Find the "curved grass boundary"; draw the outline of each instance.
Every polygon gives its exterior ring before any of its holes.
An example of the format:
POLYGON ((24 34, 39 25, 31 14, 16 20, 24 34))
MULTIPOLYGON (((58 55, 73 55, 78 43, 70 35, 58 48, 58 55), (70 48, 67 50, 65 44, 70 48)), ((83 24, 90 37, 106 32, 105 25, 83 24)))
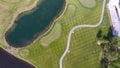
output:
POLYGON ((56 23, 50 33, 49 33, 40 40, 41 45, 46 46, 44 47, 48 46, 54 41, 58 39, 59 39, 59 38, 61 35, 61 24, 60 23, 56 23))
POLYGON ((95 0, 78 0, 81 5, 86 8, 90 8, 88 9, 93 8, 97 5, 97 4, 95 0))
POLYGON ((68 4, 68 7, 66 12, 65 13, 66 17, 68 17, 69 18, 74 16, 76 11, 76 6, 73 4, 68 4))

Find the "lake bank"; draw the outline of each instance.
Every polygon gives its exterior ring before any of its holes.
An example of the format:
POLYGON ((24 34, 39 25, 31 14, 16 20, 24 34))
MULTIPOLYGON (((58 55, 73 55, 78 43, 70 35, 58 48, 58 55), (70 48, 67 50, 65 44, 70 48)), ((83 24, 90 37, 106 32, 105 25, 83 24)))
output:
POLYGON ((6 29, 3 34, 4 34, 4 41, 7 46, 9 46, 9 45, 6 40, 5 37, 7 31, 14 25, 16 20, 20 14, 25 12, 28 11, 29 11, 35 8, 40 1, 41 0, 36 0, 34 4, 29 7, 20 9, 17 13, 15 13, 10 23, 9 24, 9 25, 6 29))

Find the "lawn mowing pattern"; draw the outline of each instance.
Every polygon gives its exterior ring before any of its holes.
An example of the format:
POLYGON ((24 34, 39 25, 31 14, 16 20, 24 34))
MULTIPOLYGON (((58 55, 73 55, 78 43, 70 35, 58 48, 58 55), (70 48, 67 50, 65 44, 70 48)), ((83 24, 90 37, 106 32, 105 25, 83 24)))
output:
MULTIPOLYGON (((100 68, 100 61, 99 57, 100 51, 100 46, 98 46, 96 42, 97 42, 96 39, 97 39, 96 36, 98 30, 95 28, 82 28, 80 29, 75 31, 72 37, 71 45, 70 49, 70 53, 66 56, 64 62, 63 60, 63 65, 64 67, 62 68, 100 68), (67 65, 68 64, 70 65, 67 65)), ((104 32, 108 31, 107 30, 108 29, 103 29, 106 31, 102 31, 104 32)), ((106 28, 105 26, 104 28, 106 28)))
MULTIPOLYGON (((21 56, 24 58, 30 61, 39 68, 59 68, 59 60, 64 51, 65 50, 67 41, 68 33, 73 26, 83 24, 95 24, 99 21, 101 13, 102 3, 104 1, 98 0, 96 1, 97 3, 96 7, 93 9, 92 7, 92 10, 90 9, 85 8, 79 4, 78 0, 69 0, 68 6, 69 7, 69 5, 74 5, 75 7, 76 8, 74 13, 72 12, 70 12, 71 9, 73 8, 69 8, 70 10, 68 11, 68 8, 67 9, 65 13, 57 22, 61 23, 62 25, 62 33, 61 37, 50 45, 49 47, 45 48, 44 47, 40 45, 40 40, 38 40, 33 44, 32 45, 25 48, 22 49, 28 49, 30 53, 29 52, 29 56, 21 56), (72 17, 70 14, 73 13, 72 17), (69 14, 67 14, 68 12, 71 13, 69 14)), ((75 32, 75 36, 74 34, 73 37, 71 44, 72 45, 70 49, 71 49, 70 54, 70 56, 68 53, 68 55, 65 59, 63 63, 63 68, 75 68, 75 66, 79 68, 81 68, 85 66, 90 66, 89 68, 98 67, 100 67, 99 55, 100 51, 99 47, 97 45, 95 35, 96 35, 98 30, 101 29, 106 33, 107 30, 109 26, 109 22, 108 17, 106 11, 105 12, 105 17, 103 23, 99 28, 93 29, 85 29, 81 30, 81 29, 75 32), (84 62, 83 59, 84 56, 87 56, 90 55, 90 57, 86 57, 85 59, 89 59, 89 60, 84 62), (67 60, 68 57, 72 57, 71 60, 67 60), (82 51, 85 50, 85 52, 84 53, 80 52, 82 51), (81 37, 83 36, 83 38, 81 41, 81 37), (83 66, 79 66, 79 64, 81 65, 83 66), (87 50, 85 49, 90 48, 87 50), (90 64, 88 63, 93 62, 90 64), (95 65, 96 66, 91 66, 93 65, 95 65), (85 36, 87 37, 84 37, 85 36)))
POLYGON ((97 40, 96 35, 99 29, 103 29, 102 30, 104 34, 105 35, 106 35, 109 27, 109 22, 107 13, 105 13, 104 18, 103 24, 99 27, 95 28, 80 28, 80 29, 75 31, 72 37, 71 43, 70 52, 65 59, 63 65, 64 63, 63 67, 64 66, 63 68, 100 68, 100 61, 99 57, 100 51, 100 47, 98 47, 97 42, 97 40))
MULTIPOLYGON (((26 54, 22 54, 22 57, 30 61, 38 68, 59 68, 59 61, 60 57, 63 53, 66 47, 67 40, 68 34, 68 33, 73 26, 83 24, 94 24, 99 21, 100 16, 101 12, 102 2, 101 0, 96 0, 97 2, 96 8, 88 9, 82 6, 81 5, 78 1, 79 0, 69 0, 69 5, 66 7, 69 7, 69 10, 67 9, 63 17, 60 18, 57 22, 61 23, 62 25, 62 34, 60 38, 52 43, 51 44, 49 47, 45 48, 40 44, 40 40, 37 41, 33 44, 32 45, 25 48, 23 48, 18 52, 22 51, 24 52, 26 48, 28 50, 29 54, 28 53, 26 57, 26 54), (72 7, 68 6, 71 5, 72 5, 72 7), (73 10, 75 11, 72 11, 73 10)), ((90 62, 90 61, 94 64, 85 65, 89 62, 84 62, 82 56, 83 57, 91 54, 94 50, 92 48, 98 48, 95 43, 96 40, 91 41, 91 39, 92 39, 96 38, 91 36, 93 36, 92 33, 96 32, 97 34, 97 28, 96 30, 92 29, 83 29, 83 31, 81 31, 81 29, 77 31, 76 31, 74 36, 73 34, 73 39, 71 43, 72 47, 70 54, 71 52, 71 54, 66 57, 63 63, 65 64, 64 66, 65 68, 70 66, 73 67, 75 66, 80 67, 79 64, 81 64, 78 62, 83 61, 83 62, 80 63, 83 64, 81 67, 84 67, 84 65, 92 67, 91 65, 96 64, 95 68, 96 67, 99 67, 99 63, 98 61, 97 63, 99 55, 99 50, 96 49, 96 54, 92 54, 91 57, 87 58, 88 59, 92 58, 92 60, 87 60, 90 62), (73 60, 67 60, 66 61, 67 57, 72 57, 73 60), (85 56, 82 52, 82 55, 80 51, 84 50, 85 49, 85 56), (86 54, 87 51, 86 48, 90 48, 88 47, 92 46, 90 49, 88 49, 89 52, 86 54), (81 36, 88 36, 84 38, 81 41, 81 36), (80 45, 84 42, 88 42, 83 45, 80 45), (73 41, 75 37, 75 39, 77 40, 73 41), (83 47, 84 48, 82 50, 81 47, 83 47), (93 51, 91 52, 91 48, 93 51), (72 51, 75 50, 76 52, 72 51), (89 43, 90 46, 88 46, 89 43), (84 47, 86 45, 87 47, 84 47), (79 47, 80 49, 80 50, 78 49, 79 47), (70 55, 74 54, 73 55, 73 56, 70 55), (81 32, 83 33, 78 33, 81 32), (92 61, 97 61, 95 62, 92 61), (87 41, 86 39, 87 37, 87 41), (81 57, 79 57, 80 55, 81 57), (88 32, 89 31, 91 32, 88 32), (76 45, 73 45, 74 44, 76 45), (77 47, 74 47, 75 46, 77 47), (79 58, 79 61, 78 60, 79 58), (71 64, 68 64, 69 63, 71 64), (77 65, 74 65, 75 64, 77 65)), ((15 12, 16 14, 18 10, 24 7, 27 1, 26 0, 22 0, 19 4, 17 3, 13 4, 4 2, 1 0, 1 4, 7 8, 5 10, 1 12, 2 16, 3 17, 0 17, 4 19, 0 20, 0 26, 3 26, 1 27, 0 28, 1 35, 0 38, 0 44, 1 42, 3 46, 4 44, 3 39, 4 35, 3 34, 6 28, 10 22, 15 12)), ((109 26, 107 22, 108 22, 108 17, 106 17, 102 25, 101 24, 101 29, 107 31, 106 29, 107 29, 106 25, 109 26)), ((27 51, 25 52, 27 53, 27 51)))

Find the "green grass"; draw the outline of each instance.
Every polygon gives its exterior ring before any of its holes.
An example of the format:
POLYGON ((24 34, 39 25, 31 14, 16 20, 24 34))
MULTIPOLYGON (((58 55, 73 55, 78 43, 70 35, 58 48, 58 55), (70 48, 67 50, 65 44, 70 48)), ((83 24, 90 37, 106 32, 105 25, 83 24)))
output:
POLYGON ((20 2, 20 0, 2 0, 9 3, 15 3, 20 2))
POLYGON ((107 32, 108 29, 106 27, 101 27, 97 28, 82 28, 78 30, 76 30, 72 37, 71 45, 70 50, 70 52, 66 57, 63 64, 64 64, 65 67, 63 68, 100 68, 100 58, 99 60, 100 53, 101 49, 100 51, 100 46, 97 45, 97 40, 96 35, 98 30, 100 29, 102 29, 102 32, 103 30, 103 33, 107 32), (102 28, 105 28, 103 29, 102 28), (70 65, 67 65, 68 64, 70 65))
POLYGON ((67 19, 67 16, 69 18, 70 17, 74 17, 76 10, 76 6, 72 4, 68 4, 67 11, 64 15, 65 15, 67 19))
MULTIPOLYGON (((40 38, 34 43, 26 47, 20 49, 19 52, 18 52, 21 57, 29 61, 34 64, 37 68, 59 68, 59 60, 64 51, 66 47, 68 34, 72 27, 82 24, 95 24, 99 21, 101 14, 101 10, 103 1, 101 0, 95 0, 96 2, 96 3, 95 7, 91 8, 84 7, 79 1, 80 0, 69 0, 68 2, 67 9, 62 17, 54 23, 60 23, 61 25, 61 35, 59 39, 57 37, 57 40, 50 42, 48 47, 46 47, 42 46, 40 42, 41 40, 40 38)), ((74 34, 72 36, 70 49, 70 53, 68 54, 67 55, 63 61, 63 68, 100 68, 100 58, 99 60, 100 49, 98 45, 97 44, 97 40, 96 35, 100 28, 102 30, 105 36, 109 28, 109 21, 107 13, 107 11, 105 11, 104 21, 103 22, 101 26, 96 28, 83 28, 76 30, 74 34)), ((17 3, 13 4, 9 3, 8 9, 4 10, 8 13, 4 18, 4 20, 1 21, 3 22, 0 22, 4 28, 0 28, 1 33, 0 40, 0 44, 1 42, 3 46, 4 44, 3 40, 4 34, 3 36, 4 31, 8 25, 14 14, 15 13, 21 8, 18 7, 22 7, 26 6, 21 4, 23 3, 24 1, 26 5, 26 1, 25 0, 21 0, 19 4, 17 3), (10 17, 6 18, 5 19, 9 14, 10 17), (14 10, 11 9, 15 8, 14 9, 14 10), (6 11, 7 10, 9 11, 6 11), (10 14, 11 13, 13 14, 10 14)), ((49 34, 48 34, 44 37, 42 39, 46 37, 48 37, 49 38, 53 33, 49 34)), ((57 32, 55 31, 53 26, 53 29, 50 31, 53 32, 57 32)), ((1 0, 0 3, 4 4, 4 3, 6 3, 1 0)), ((45 42, 47 42, 46 39, 45 42)), ((7 5, 3 5, 5 6, 7 5)), ((59 29, 58 30, 59 32, 59 29)))
POLYGON ((27 49, 23 49, 19 52, 20 56, 24 56, 22 57, 27 56, 29 55, 29 50, 27 49))
MULTIPOLYGON (((38 68, 59 68, 59 60, 64 51, 66 47, 68 34, 71 28, 75 26, 75 25, 84 24, 95 24, 99 21, 101 14, 101 10, 103 1, 99 0, 96 0, 96 4, 97 4, 94 8, 90 9, 84 7, 80 4, 79 0, 69 0, 68 3, 67 7, 68 7, 65 13, 64 14, 56 23, 58 22, 61 23, 62 27, 62 33, 60 38, 50 44, 47 48, 42 46, 40 43, 40 39, 36 41, 36 42, 29 46, 22 49, 20 49, 20 51, 24 49, 28 49, 29 51, 29 55, 27 56, 21 56, 24 58, 32 62, 38 68)), ((99 60, 100 52, 100 48, 97 44, 97 40, 96 35, 100 28, 102 30, 105 35, 106 35, 109 28, 109 21, 107 13, 107 11, 105 11, 105 14, 103 23, 100 27, 94 28, 83 28, 76 30, 74 34, 72 36, 70 51, 69 55, 68 53, 67 55, 63 61, 63 68, 100 68, 100 58, 99 60)), ((53 31, 52 29, 51 31, 53 31)))
POLYGON ((61 34, 61 24, 59 23, 55 23, 54 27, 53 27, 52 31, 51 31, 45 36, 40 40, 41 45, 45 46, 45 47, 49 46, 52 42, 60 38, 61 34))
POLYGON ((81 4, 82 5, 87 8, 92 8, 96 6, 96 0, 79 0, 81 4))

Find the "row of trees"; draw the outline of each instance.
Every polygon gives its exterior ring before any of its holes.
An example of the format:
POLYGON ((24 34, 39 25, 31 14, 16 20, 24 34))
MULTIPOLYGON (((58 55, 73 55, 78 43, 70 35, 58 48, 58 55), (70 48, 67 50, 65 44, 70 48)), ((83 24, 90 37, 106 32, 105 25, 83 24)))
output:
MULTIPOLYGON (((112 62, 117 60, 118 58, 118 54, 117 50, 118 52, 117 47, 118 43, 116 39, 112 34, 112 31, 110 27, 109 30, 107 34, 108 35, 102 35, 102 30, 99 30, 96 36, 98 38, 98 42, 97 40, 98 45, 100 45, 102 53, 101 62, 101 64, 102 68, 108 68, 111 63, 112 65, 112 62)), ((118 67, 113 67, 116 68, 118 67)))

